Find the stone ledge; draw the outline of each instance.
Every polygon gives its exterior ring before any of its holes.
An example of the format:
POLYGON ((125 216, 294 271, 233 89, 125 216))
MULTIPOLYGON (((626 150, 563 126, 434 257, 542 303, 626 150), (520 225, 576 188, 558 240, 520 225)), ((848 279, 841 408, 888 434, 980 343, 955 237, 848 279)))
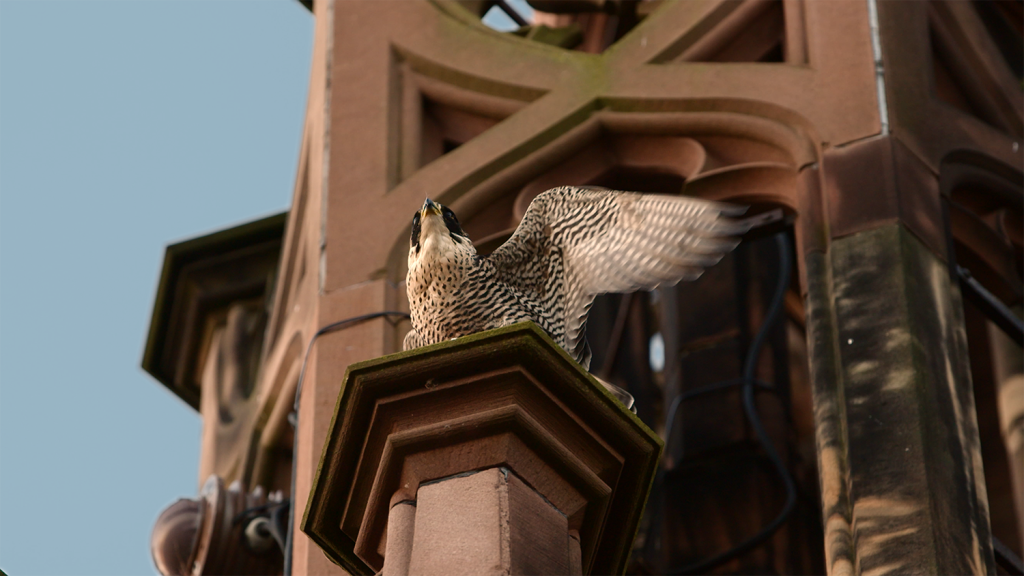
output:
POLYGON ((300 528, 316 542, 332 560, 354 574, 369 574, 381 569, 388 511, 395 501, 414 500, 421 483, 469 471, 505 465, 567 516, 570 529, 579 530, 584 573, 622 573, 658 463, 662 440, 632 414, 534 324, 524 323, 351 365, 346 374, 300 528))

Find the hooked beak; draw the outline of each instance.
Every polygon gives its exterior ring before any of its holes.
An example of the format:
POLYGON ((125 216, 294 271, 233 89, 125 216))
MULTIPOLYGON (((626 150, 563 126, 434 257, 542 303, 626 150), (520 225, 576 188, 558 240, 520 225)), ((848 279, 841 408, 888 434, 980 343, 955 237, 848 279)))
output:
POLYGON ((438 204, 427 198, 424 203, 420 211, 421 217, 425 217, 431 213, 438 215, 441 215, 441 208, 438 204))

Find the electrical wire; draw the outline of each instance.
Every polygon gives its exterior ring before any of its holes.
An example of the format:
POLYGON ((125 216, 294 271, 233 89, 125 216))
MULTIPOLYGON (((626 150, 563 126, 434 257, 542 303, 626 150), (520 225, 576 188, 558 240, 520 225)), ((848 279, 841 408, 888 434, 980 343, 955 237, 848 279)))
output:
MULTIPOLYGON (((697 574, 706 572, 753 549, 768 539, 786 520, 795 508, 797 494, 794 480, 773 445, 758 415, 754 399, 755 388, 773 388, 755 377, 757 360, 770 331, 780 316, 785 293, 789 283, 792 267, 788 238, 784 232, 775 236, 779 254, 779 273, 775 291, 764 320, 748 350, 741 380, 744 412, 762 448, 783 482, 786 493, 786 501, 780 513, 767 525, 754 535, 723 552, 711 557, 671 570, 670 574, 697 574)), ((675 412, 685 399, 737 385, 737 381, 731 380, 714 384, 676 396, 670 409, 670 417, 668 424, 674 425, 675 412)), ((666 427, 667 436, 671 429, 666 427)))
MULTIPOLYGON (((669 414, 666 422, 665 433, 668 442, 672 441, 671 440, 678 411, 684 402, 703 395, 726 390, 732 387, 744 384, 745 380, 741 378, 730 380, 722 381, 686 391, 676 396, 669 409, 669 414)), ((771 392, 775 391, 774 386, 761 380, 755 380, 754 385, 761 390, 771 392)), ((670 451, 667 443, 664 451, 667 455, 670 451)))
POLYGON ((1008 574, 1017 575, 1024 575, 1024 561, 1019 557, 996 537, 992 536, 993 549, 996 563, 1005 570, 1008 574))
POLYGON ((956 272, 962 290, 965 296, 981 310, 984 315, 1020 346, 1024 346, 1024 322, 1019 318, 1000 300, 974 278, 969 270, 961 266, 956 266, 956 272))
POLYGON ((295 486, 298 455, 298 435, 297 424, 299 407, 303 382, 308 360, 314 344, 320 336, 376 318, 394 316, 411 319, 408 313, 397 311, 383 311, 349 318, 329 324, 320 328, 311 338, 306 348, 296 387, 293 405, 293 410, 288 417, 289 421, 295 429, 293 435, 292 468, 290 494, 290 510, 285 543, 284 558, 284 576, 291 576, 292 562, 292 553, 295 517, 295 486))

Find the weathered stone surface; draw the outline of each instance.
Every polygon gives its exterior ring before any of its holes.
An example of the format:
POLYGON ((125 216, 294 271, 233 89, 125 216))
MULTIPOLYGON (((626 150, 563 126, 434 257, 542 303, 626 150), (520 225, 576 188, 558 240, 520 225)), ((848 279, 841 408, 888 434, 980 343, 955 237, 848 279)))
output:
MULTIPOLYGON (((416 504, 415 534, 408 574, 428 576, 522 575, 541 574, 561 575, 570 573, 570 539, 567 527, 567 518, 513 473, 503 468, 493 468, 479 472, 458 476, 421 486, 416 504)), ((384 576, 393 576, 385 570, 384 576)))
POLYGON ((815 396, 827 546, 832 573, 853 571, 872 575, 904 573, 983 574, 993 572, 986 498, 958 291, 950 284, 948 267, 898 223, 851 235, 832 242, 830 270, 822 257, 809 257, 809 298, 809 344, 816 357, 811 366, 816 375, 815 396))
POLYGON ((819 252, 810 252, 805 258, 808 287, 806 302, 808 347, 813 395, 823 520, 826 565, 831 576, 847 576, 853 574, 856 558, 852 528, 852 508, 849 495, 845 403, 836 333, 836 320, 833 306, 832 271, 827 255, 819 252))

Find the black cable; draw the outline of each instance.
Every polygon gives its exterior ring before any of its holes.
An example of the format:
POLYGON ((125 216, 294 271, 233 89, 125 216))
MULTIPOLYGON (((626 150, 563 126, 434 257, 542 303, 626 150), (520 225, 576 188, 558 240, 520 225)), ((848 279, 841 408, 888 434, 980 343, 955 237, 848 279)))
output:
MULTIPOLYGON (((670 406, 665 428, 666 444, 664 451, 667 455, 671 453, 669 449, 677 413, 683 402, 707 394, 722 391, 732 387, 741 385, 745 383, 744 378, 721 381, 686 391, 677 395, 670 406)), ((755 380, 754 385, 758 388, 765 391, 775 391, 775 386, 761 380, 755 380)))
MULTIPOLYGON (((711 393, 724 391, 735 386, 742 385, 745 381, 741 378, 721 381, 686 391, 677 395, 669 407, 665 430, 666 443, 664 449, 666 455, 672 454, 674 450, 672 442, 675 423, 679 410, 686 401, 711 393)), ((661 466, 657 472, 650 498, 651 503, 661 498, 661 491, 664 484, 666 470, 661 466)), ((759 391, 768 392, 777 392, 775 386, 761 380, 755 380, 755 385, 759 391)), ((643 549, 643 556, 649 556, 655 545, 661 546, 652 538, 648 538, 643 549)), ((653 526, 660 525, 663 521, 660 508, 655 508, 654 516, 648 523, 653 526)))
POLYGON ((996 537, 992 536, 993 549, 996 563, 1005 570, 1008 574, 1019 575, 1024 575, 1024 561, 1019 557, 996 537))
POLYGON ((968 269, 956 265, 956 271, 964 296, 982 311, 984 315, 1019 345, 1024 346, 1024 322, 1019 318, 1001 301, 994 295, 986 289, 973 277, 968 269))
POLYGON ((754 431, 760 444, 784 483, 786 494, 786 501, 780 513, 767 525, 754 535, 735 546, 721 553, 706 559, 687 565, 669 572, 673 574, 697 574, 704 573, 724 563, 753 549, 771 537, 790 515, 795 507, 797 496, 795 483, 784 463, 776 451, 759 418, 754 401, 754 393, 757 382, 755 375, 757 360, 770 330, 780 316, 785 293, 789 283, 791 271, 791 264, 788 239, 784 232, 775 236, 779 254, 779 273, 776 289, 764 320, 749 349, 744 363, 743 382, 743 400, 744 412, 754 431))
POLYGON ((301 394, 302 385, 309 355, 314 344, 319 336, 332 332, 369 320, 381 317, 390 316, 399 316, 405 319, 411 319, 408 313, 396 311, 384 311, 374 313, 366 314, 331 323, 319 329, 313 336, 307 346, 297 384, 293 408, 293 414, 297 415, 301 394))
MULTIPOLYGON (((297 383, 293 405, 293 410, 287 417, 295 429, 293 433, 292 472, 291 476, 290 499, 291 504, 295 502, 295 483, 296 479, 298 438, 297 421, 303 381, 309 356, 315 342, 321 335, 336 331, 365 321, 381 317, 394 316, 410 319, 409 313, 396 311, 384 311, 357 316, 332 323, 319 329, 312 337, 307 345, 297 383)), ((291 576, 293 538, 296 507, 292 504, 289 515, 284 554, 284 576, 291 576)))

